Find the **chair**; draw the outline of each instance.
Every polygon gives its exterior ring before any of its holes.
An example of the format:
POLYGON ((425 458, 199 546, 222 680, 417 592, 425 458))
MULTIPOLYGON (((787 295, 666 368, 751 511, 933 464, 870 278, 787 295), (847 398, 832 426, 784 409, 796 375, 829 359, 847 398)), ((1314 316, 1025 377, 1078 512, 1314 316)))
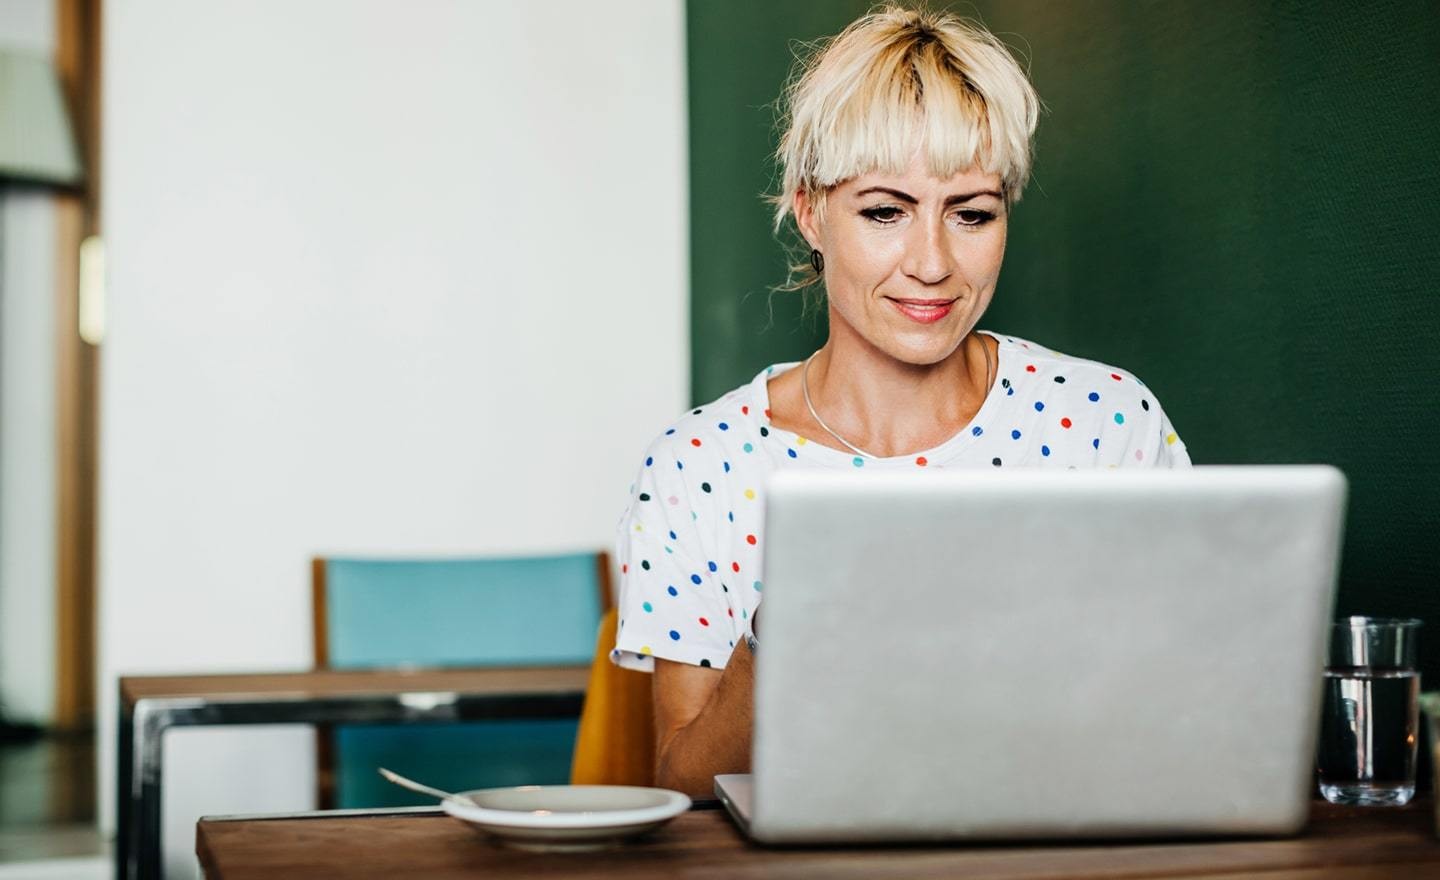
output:
MULTIPOLYGON (((331 669, 580 665, 591 658, 597 624, 610 603, 608 560, 604 552, 518 558, 427 560, 324 558, 313 560, 312 578, 316 667, 331 669)), ((374 768, 383 765, 407 776, 457 790, 509 785, 565 783, 572 763, 577 719, 503 720, 447 724, 341 725, 319 731, 320 803, 327 808, 384 807, 431 803, 381 780, 374 768)))
POLYGON ((576 741, 571 777, 572 784, 654 785, 654 729, 650 674, 617 667, 610 662, 609 654, 615 643, 618 612, 613 608, 605 613, 600 625, 576 741))

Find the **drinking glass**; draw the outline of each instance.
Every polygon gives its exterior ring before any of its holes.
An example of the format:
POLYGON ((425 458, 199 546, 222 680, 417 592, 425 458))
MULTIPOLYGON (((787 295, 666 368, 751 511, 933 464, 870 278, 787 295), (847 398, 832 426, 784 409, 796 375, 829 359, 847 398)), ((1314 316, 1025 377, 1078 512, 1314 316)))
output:
POLYGON ((1422 621, 1411 619, 1356 617, 1339 620, 1332 627, 1329 660, 1324 672, 1324 697, 1317 763, 1319 787, 1324 798, 1336 804, 1401 806, 1412 799, 1415 789, 1420 679, 1416 667, 1416 632, 1422 621))

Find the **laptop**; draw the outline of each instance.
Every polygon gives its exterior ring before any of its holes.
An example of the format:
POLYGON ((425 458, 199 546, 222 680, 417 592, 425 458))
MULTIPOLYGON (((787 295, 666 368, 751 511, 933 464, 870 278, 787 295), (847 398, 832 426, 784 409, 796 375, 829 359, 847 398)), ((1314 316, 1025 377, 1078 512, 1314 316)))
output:
POLYGON ((1341 472, 1323 465, 1128 471, 777 474, 769 488, 766 512, 765 594, 756 672, 753 774, 716 777, 716 793, 749 836, 766 844, 1208 835, 1282 835, 1299 831, 1308 817, 1328 622, 1332 615, 1347 486, 1341 472))

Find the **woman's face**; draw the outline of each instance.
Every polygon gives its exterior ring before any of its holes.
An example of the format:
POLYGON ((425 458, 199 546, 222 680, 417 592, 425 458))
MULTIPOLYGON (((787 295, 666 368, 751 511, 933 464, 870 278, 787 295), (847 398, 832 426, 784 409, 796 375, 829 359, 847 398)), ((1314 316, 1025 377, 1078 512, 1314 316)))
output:
POLYGON ((803 235, 824 256, 824 279, 830 306, 831 336, 852 334, 887 355, 908 364, 927 365, 940 362, 953 353, 989 306, 998 277, 1006 244, 1007 216, 999 175, 972 170, 942 180, 931 176, 919 155, 902 175, 871 173, 841 183, 827 193, 822 222, 804 193, 796 194, 795 213, 803 235))

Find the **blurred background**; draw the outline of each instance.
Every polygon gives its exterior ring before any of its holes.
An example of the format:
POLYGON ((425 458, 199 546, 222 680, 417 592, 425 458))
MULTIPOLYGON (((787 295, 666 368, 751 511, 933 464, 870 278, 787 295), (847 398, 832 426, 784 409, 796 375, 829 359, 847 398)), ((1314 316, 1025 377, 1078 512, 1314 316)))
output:
MULTIPOLYGON (((802 43, 836 32, 870 5, 846 0, 558 0, 546 4, 372 0, 0 0, 0 731, 0 865, 61 856, 76 876, 106 876, 105 839, 114 830, 116 686, 118 675, 308 669, 313 657, 308 562, 320 555, 427 556, 541 553, 606 547, 643 447, 675 415, 823 342, 824 317, 781 292, 785 261, 762 197, 774 187, 774 101, 802 43)), ((1033 183, 1014 213, 998 299, 981 326, 1133 369, 1158 393, 1197 463, 1328 462, 1352 482, 1339 611, 1440 619, 1433 537, 1440 528, 1440 462, 1433 450, 1440 396, 1440 8, 1434 1, 1162 3, 979 1, 952 7, 985 22, 1024 58, 1044 103, 1033 183)), ((196 815, 306 809, 315 805, 315 739, 310 729, 275 727, 171 733, 165 796, 166 874, 193 877, 196 815)), ((1422 673, 1440 677, 1440 635, 1421 638, 1422 673)))

